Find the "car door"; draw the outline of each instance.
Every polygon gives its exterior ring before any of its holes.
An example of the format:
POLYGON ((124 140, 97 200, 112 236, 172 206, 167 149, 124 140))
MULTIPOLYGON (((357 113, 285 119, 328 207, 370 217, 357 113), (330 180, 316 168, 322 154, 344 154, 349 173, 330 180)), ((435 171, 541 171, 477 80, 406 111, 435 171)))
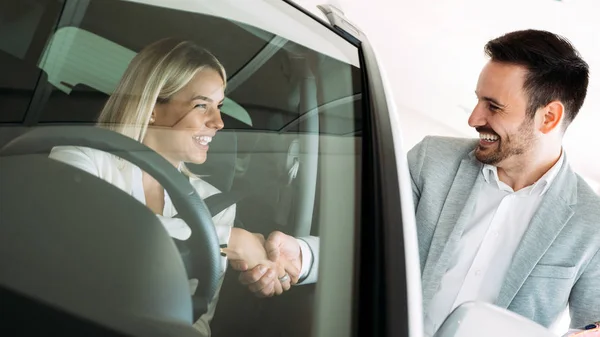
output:
MULTIPOLYGON (((226 98, 222 111, 225 127, 215 138, 206 164, 189 166, 193 171, 222 192, 237 191, 246 195, 236 203, 236 226, 267 236, 275 230, 297 237, 319 237, 319 243, 313 250, 313 267, 318 274, 316 283, 297 285, 279 297, 258 299, 237 281, 238 273, 230 268, 225 274, 216 313, 210 325, 214 336, 254 335, 259 336, 420 336, 421 325, 419 270, 409 180, 394 113, 394 108, 374 53, 365 37, 359 32, 336 28, 287 1, 175 1, 59 0, 46 2, 30 1, 25 17, 43 14, 38 22, 29 20, 29 30, 18 31, 11 24, 3 25, 3 32, 25 38, 31 34, 33 41, 24 58, 15 59, 16 67, 29 67, 30 77, 9 76, 0 99, 3 145, 28 129, 59 125, 74 127, 93 125, 130 61, 145 46, 162 38, 175 36, 190 40, 210 50, 223 64, 228 75, 226 98)), ((23 49, 8 49, 11 55, 23 49)), ((2 46, 10 43, 3 37, 2 46)))

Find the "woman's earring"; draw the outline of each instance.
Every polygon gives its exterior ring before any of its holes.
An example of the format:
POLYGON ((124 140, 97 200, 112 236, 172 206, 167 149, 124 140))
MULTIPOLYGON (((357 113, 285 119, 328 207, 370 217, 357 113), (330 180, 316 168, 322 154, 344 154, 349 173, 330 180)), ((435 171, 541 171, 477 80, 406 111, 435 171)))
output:
POLYGON ((154 124, 155 120, 155 118, 152 114, 149 120, 149 124, 151 125, 154 124))

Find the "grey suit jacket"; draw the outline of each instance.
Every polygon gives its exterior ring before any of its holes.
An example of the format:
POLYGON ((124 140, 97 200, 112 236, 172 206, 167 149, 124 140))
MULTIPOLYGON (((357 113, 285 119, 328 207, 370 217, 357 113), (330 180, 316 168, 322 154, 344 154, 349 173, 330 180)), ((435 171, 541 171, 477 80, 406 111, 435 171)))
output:
MULTIPOLYGON (((572 328, 581 327, 600 318, 600 199, 582 179, 565 162, 534 215, 514 256, 495 304, 508 309, 548 327, 556 320, 569 303, 572 328)), ((416 215, 422 276, 423 296, 423 308, 427 310, 452 257, 450 253, 458 242, 479 196, 478 192, 485 181, 481 173, 483 165, 476 160, 473 153, 478 140, 438 137, 427 137, 407 154, 412 181, 416 215)))

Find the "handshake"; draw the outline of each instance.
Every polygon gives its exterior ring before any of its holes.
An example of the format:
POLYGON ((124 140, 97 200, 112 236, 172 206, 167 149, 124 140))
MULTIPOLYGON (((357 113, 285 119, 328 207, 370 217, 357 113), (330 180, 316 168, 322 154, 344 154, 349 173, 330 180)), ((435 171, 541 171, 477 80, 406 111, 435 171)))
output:
POLYGON ((247 286, 249 290, 259 297, 270 297, 274 295, 279 295, 290 289, 291 285, 297 284, 302 267, 302 255, 300 245, 297 239, 278 231, 272 232, 266 240, 261 234, 255 234, 239 228, 233 228, 228 247, 223 249, 233 269, 241 272, 239 279, 241 283, 247 286))

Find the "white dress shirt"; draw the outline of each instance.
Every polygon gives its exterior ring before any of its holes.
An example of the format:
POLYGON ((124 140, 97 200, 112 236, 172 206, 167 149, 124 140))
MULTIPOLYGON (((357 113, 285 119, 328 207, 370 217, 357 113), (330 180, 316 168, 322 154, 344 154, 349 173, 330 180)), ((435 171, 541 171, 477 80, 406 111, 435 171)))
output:
POLYGON ((301 258, 301 268, 299 276, 299 284, 302 284, 302 281, 306 278, 312 267, 313 263, 313 253, 307 242, 300 238, 297 238, 300 248, 301 258))
POLYGON ((545 193, 558 173, 563 163, 564 156, 562 154, 556 164, 535 183, 516 192, 509 186, 499 180, 496 166, 484 165, 481 174, 485 180, 472 215, 453 253, 448 269, 443 276, 439 289, 433 298, 428 311, 425 316, 425 333, 431 337, 450 313, 462 303, 475 300, 494 303, 498 295, 514 254, 527 228, 545 193))

